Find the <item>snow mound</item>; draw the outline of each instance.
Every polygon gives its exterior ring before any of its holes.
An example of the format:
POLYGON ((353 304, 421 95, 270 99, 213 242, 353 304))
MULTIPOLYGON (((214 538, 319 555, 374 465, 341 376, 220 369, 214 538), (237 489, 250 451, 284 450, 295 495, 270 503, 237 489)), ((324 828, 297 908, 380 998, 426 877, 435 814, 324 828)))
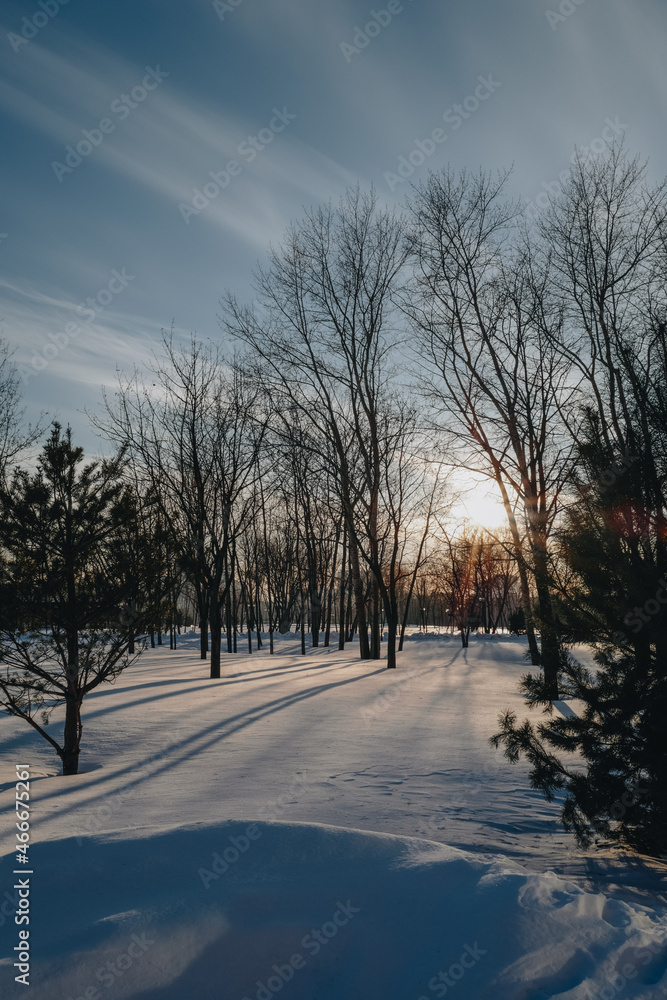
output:
MULTIPOLYGON (((478 855, 428 841, 321 825, 231 822, 125 836, 83 837, 34 844, 31 925, 33 1000, 126 1000, 269 1000, 280 993, 290 1000, 424 1000, 451 995, 460 1000, 588 1000, 621 996, 626 1000, 667 996, 667 918, 648 908, 585 892, 552 874, 536 875, 501 856, 478 855)), ((5 958, 0 973, 5 984, 14 978, 5 958)), ((23 996, 22 987, 14 983, 6 995, 23 996)), ((4 857, 5 873, 12 867, 12 856, 4 857)))

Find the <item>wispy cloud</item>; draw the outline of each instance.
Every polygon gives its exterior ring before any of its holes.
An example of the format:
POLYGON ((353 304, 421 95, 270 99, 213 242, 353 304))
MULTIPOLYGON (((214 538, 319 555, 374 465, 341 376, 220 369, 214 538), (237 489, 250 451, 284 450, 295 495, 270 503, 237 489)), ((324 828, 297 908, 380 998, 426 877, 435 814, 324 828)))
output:
POLYGON ((305 207, 340 195, 347 185, 375 183, 388 201, 401 199, 405 185, 390 194, 382 173, 437 126, 444 110, 470 93, 480 73, 503 81, 499 92, 422 168, 515 166, 514 189, 528 198, 568 163, 573 146, 597 136, 607 116, 628 120, 631 146, 653 156, 655 173, 667 173, 661 114, 667 91, 661 46, 667 11, 657 0, 587 0, 558 32, 551 30, 542 8, 527 0, 504 6, 481 0, 463 5, 404 0, 401 13, 348 63, 340 49, 381 5, 353 0, 324 0, 320 2, 245 0, 222 22, 209 0, 180 4, 171 0, 117 0, 113 7, 70 4, 16 54, 5 41, 27 11, 9 0, 0 34, 6 50, 0 87, 0 121, 7 151, 0 172, 5 199, 0 221, 4 280, 0 284, 0 316, 5 334, 25 357, 75 317, 78 304, 103 286, 112 269, 127 266, 138 278, 96 320, 91 333, 54 359, 48 370, 25 388, 30 406, 41 408, 46 397, 74 407, 77 394, 112 379, 116 364, 140 364, 172 317, 182 326, 215 336, 219 297, 227 286, 247 295, 253 263, 305 207), (238 154, 240 142, 266 128, 276 106, 298 116, 186 226, 178 208, 238 154), (52 166, 107 116, 115 127, 59 180, 52 166), (111 104, 140 84, 149 65, 169 75, 121 118, 111 104))

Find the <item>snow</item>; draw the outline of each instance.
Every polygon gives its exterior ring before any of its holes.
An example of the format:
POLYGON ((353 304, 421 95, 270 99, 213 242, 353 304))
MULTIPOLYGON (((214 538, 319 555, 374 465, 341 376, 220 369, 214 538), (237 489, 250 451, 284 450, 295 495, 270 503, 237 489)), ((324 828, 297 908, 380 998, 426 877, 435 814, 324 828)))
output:
MULTIPOLYGON (((558 808, 530 789, 524 764, 512 767, 487 743, 504 708, 527 712, 516 687, 527 666, 522 639, 480 635, 463 651, 457 638, 415 636, 407 642, 396 672, 357 659, 355 650, 315 649, 302 658, 298 635, 277 639, 277 654, 223 656, 222 679, 211 682, 197 652, 198 635, 188 634, 176 651, 150 650, 114 684, 94 692, 84 703, 83 774, 62 779, 48 745, 11 717, 1 719, 0 806, 13 808, 13 768, 18 762, 32 765, 32 998, 140 998, 147 1000, 264 1000, 280 993, 291 1000, 414 1000, 448 995, 495 1000, 667 996, 667 903, 663 887, 664 865, 619 852, 579 850, 558 824, 558 808)), ((4 885, 11 891, 13 831, 7 823, 2 840, 4 885)), ((5 956, 10 955, 18 934, 8 905, 0 911, 5 956)), ((2 996, 22 996, 7 957, 0 961, 2 996)))
POLYGON ((578 713, 574 711, 571 703, 561 700, 552 701, 553 706, 563 718, 569 719, 572 718, 576 718, 578 713))

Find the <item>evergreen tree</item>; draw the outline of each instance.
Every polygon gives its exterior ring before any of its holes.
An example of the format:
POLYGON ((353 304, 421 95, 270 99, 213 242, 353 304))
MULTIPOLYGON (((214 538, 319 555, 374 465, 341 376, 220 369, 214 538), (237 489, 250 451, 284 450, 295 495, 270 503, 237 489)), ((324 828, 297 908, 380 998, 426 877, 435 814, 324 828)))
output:
POLYGON ((10 484, 0 491, 1 514, 0 539, 4 555, 0 597, 0 702, 9 713, 25 720, 52 746, 62 761, 63 774, 77 774, 82 731, 81 708, 84 697, 101 683, 112 681, 129 663, 128 646, 141 624, 135 620, 131 631, 122 623, 123 613, 134 596, 132 582, 114 573, 117 539, 129 509, 122 501, 121 458, 83 465, 83 450, 73 445, 70 427, 63 433, 56 422, 44 447, 35 473, 17 469, 10 484), (62 744, 46 729, 54 709, 65 704, 65 720, 62 744))
MULTIPOLYGON (((524 757, 532 764, 531 781, 551 801, 558 789, 566 792, 561 819, 582 845, 590 844, 596 833, 605 839, 615 839, 654 856, 667 852, 667 578, 665 574, 664 492, 665 468, 655 468, 655 440, 636 435, 637 453, 614 455, 605 444, 597 418, 588 413, 588 441, 582 446, 580 471, 575 485, 575 497, 562 532, 563 553, 569 574, 557 607, 566 641, 594 647, 596 669, 586 669, 569 654, 562 659, 562 695, 584 706, 568 718, 552 718, 534 727, 528 720, 519 726, 515 713, 506 712, 492 744, 503 745, 510 762, 524 757)), ((527 675, 522 687, 531 705, 542 704, 551 712, 541 679, 527 675)))

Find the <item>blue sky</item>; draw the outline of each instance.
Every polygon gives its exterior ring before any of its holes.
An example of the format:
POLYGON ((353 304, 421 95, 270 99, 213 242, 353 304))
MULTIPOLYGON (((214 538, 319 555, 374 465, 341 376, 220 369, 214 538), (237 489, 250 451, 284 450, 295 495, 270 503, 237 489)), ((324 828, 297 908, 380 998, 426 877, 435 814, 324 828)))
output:
POLYGON ((248 297, 253 265, 304 207, 339 196, 349 184, 375 185, 387 202, 399 202, 412 182, 445 165, 494 168, 513 166, 512 192, 532 201, 566 169, 575 145, 600 148, 606 137, 623 132, 630 150, 649 157, 655 178, 667 174, 665 129, 667 6, 657 0, 533 0, 449 2, 445 0, 230 0, 145 0, 8 2, 1 14, 0 126, 3 142, 0 182, 0 326, 23 372, 25 400, 32 420, 42 411, 73 425, 77 438, 93 450, 99 447, 84 413, 98 406, 101 384, 113 385, 117 366, 127 370, 147 359, 165 327, 219 339, 218 301, 227 287, 248 297))

